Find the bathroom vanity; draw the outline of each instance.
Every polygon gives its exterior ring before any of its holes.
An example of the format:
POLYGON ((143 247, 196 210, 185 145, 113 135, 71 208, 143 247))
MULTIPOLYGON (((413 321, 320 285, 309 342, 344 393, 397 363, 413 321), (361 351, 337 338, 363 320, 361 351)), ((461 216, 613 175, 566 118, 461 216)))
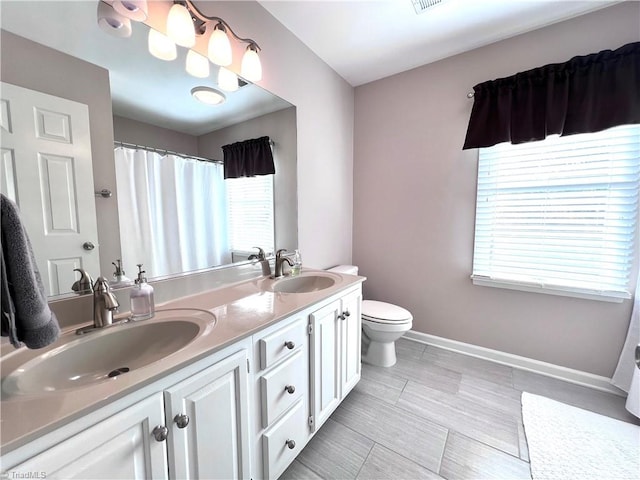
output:
POLYGON ((57 342, 43 351, 2 352, 2 473, 13 475, 31 474, 33 478, 240 478, 278 478, 360 379, 361 291, 362 277, 306 269, 300 276, 276 280, 263 277, 158 305, 155 319, 118 326, 78 338, 71 329, 57 342))

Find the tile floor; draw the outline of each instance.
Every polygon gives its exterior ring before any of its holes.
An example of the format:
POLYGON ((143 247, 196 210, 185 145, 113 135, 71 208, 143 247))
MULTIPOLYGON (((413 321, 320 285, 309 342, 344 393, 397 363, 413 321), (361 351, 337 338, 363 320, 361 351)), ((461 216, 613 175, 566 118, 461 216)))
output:
POLYGON ((282 476, 280 480, 327 479, 511 479, 530 478, 529 458, 522 422, 520 396, 524 390, 629 422, 638 423, 637 419, 624 410, 624 398, 536 374, 401 338, 397 343, 398 362, 394 367, 384 368, 363 365, 361 380, 282 476))

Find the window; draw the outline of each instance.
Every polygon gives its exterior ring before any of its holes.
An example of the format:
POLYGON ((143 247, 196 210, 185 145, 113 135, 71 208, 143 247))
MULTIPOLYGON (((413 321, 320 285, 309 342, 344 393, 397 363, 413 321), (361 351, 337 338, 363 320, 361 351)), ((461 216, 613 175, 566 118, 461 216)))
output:
POLYGON ((227 198, 229 225, 229 241, 232 252, 240 253, 255 252, 255 247, 259 246, 267 252, 273 252, 275 248, 274 227, 273 175, 260 175, 252 177, 229 178, 225 180, 227 188, 227 198))
POLYGON ((505 143, 479 150, 479 161, 475 240, 472 279, 475 284, 615 301, 630 297, 629 280, 638 228, 638 194, 640 179, 640 125, 614 127, 601 132, 564 137, 552 136, 542 141, 515 145, 505 143))

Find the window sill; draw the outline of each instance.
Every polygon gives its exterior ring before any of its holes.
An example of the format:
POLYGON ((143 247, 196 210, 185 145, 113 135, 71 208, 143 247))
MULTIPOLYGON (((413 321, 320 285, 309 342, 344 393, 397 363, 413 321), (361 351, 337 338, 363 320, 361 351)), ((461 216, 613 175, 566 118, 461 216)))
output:
POLYGON ((631 298, 630 292, 606 292, 584 289, 565 287, 556 287, 539 284, 506 280, 493 279, 486 277, 472 275, 471 278, 474 285, 538 293, 577 298, 608 302, 611 303, 622 303, 623 301, 631 298))

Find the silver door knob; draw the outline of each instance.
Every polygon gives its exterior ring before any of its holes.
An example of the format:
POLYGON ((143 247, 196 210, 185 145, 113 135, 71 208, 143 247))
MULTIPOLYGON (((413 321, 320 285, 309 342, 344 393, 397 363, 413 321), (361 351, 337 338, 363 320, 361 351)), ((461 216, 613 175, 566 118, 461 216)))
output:
POLYGON ((85 250, 90 251, 94 249, 95 247, 95 246, 92 242, 88 241, 84 243, 82 245, 85 250))
POLYGON ((286 385, 284 389, 287 393, 292 394, 295 392, 295 386, 291 385, 286 385))
POLYGON ((167 427, 159 425, 153 429, 152 434, 154 437, 156 441, 161 442, 166 440, 169 432, 167 427))
POLYGON ((296 445, 295 441, 293 440, 288 439, 285 443, 288 448, 290 449, 294 449, 296 445))
POLYGON ((295 348, 295 343, 291 341, 286 341, 284 344, 287 349, 291 350, 295 348))
POLYGON ((188 415, 184 414, 177 414, 174 418, 174 422, 175 422, 178 428, 182 429, 188 426, 190 419, 188 415))

